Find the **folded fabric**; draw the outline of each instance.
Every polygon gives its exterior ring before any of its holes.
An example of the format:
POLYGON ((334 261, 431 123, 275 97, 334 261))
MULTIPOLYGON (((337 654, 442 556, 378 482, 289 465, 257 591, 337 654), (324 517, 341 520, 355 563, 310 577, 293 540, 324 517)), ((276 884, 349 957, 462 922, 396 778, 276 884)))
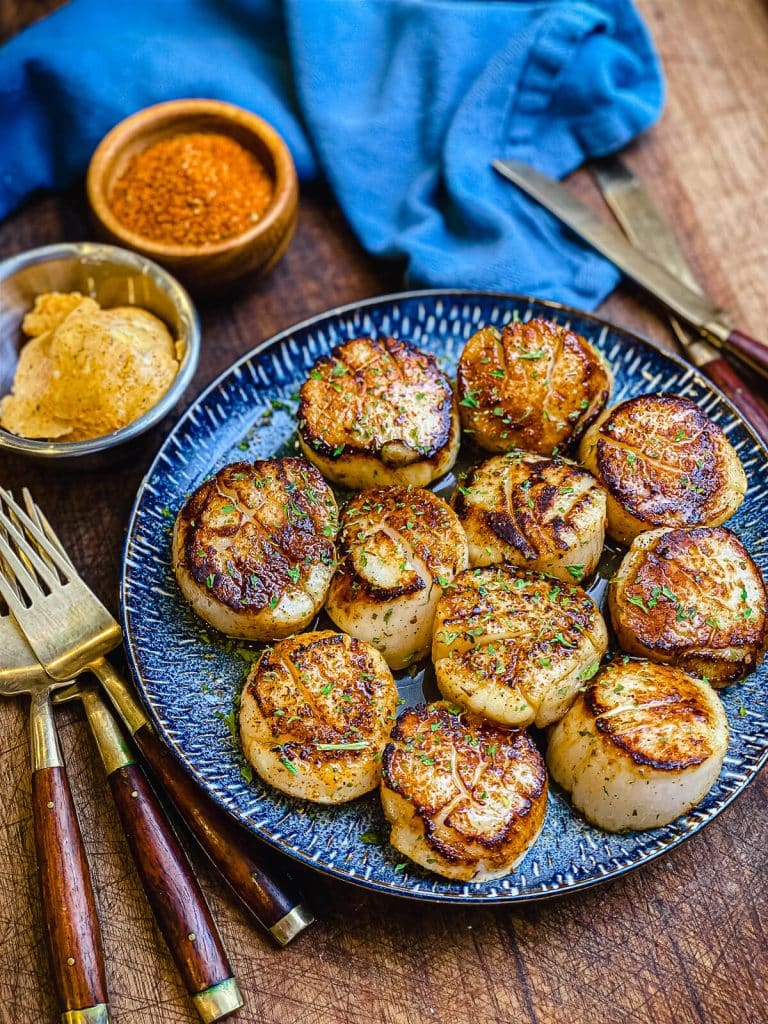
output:
POLYGON ((630 0, 507 2, 503 0, 284 0, 132 0, 130 5, 74 0, 0 48, 0 218, 36 189, 64 187, 82 174, 99 139, 122 117, 149 104, 179 97, 206 96, 237 102, 267 118, 286 139, 303 181, 324 175, 363 245, 374 254, 403 261, 408 281, 416 285, 467 287, 532 294, 592 309, 615 284, 619 273, 562 229, 552 217, 491 171, 493 157, 519 158, 556 177, 567 174, 587 158, 617 150, 657 120, 664 98, 660 65, 646 30, 630 0))

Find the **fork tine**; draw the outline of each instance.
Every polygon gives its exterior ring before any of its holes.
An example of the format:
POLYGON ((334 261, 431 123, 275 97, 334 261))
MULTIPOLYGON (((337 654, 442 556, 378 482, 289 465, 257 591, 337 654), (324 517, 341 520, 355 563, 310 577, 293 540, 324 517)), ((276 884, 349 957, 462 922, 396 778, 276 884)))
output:
POLYGON ((0 533, 0 554, 5 564, 5 570, 0 573, 0 590, 9 606, 16 614, 17 609, 22 615, 25 610, 24 606, 12 588, 11 584, 15 583, 26 593, 30 600, 36 600, 45 596, 38 583, 30 574, 8 544, 4 536, 0 533))
POLYGON ((56 548, 24 510, 18 504, 9 492, 0 487, 0 497, 13 512, 26 532, 33 537, 46 557, 55 563, 68 581, 77 575, 69 562, 60 555, 56 548))
POLYGON ((27 561, 31 574, 32 566, 51 589, 60 586, 60 581, 50 567, 38 554, 34 547, 25 537, 14 522, 0 509, 0 522, 6 533, 8 540, 12 540, 22 561, 27 561))
POLYGON ((60 540, 42 511, 32 498, 31 494, 25 486, 22 491, 27 512, 35 520, 38 525, 68 564, 73 572, 77 572, 60 540))
MULTIPOLYGON (((0 556, 0 576, 4 576, 4 581, 7 586, 11 587, 17 598, 20 600, 22 599, 22 594, 18 584, 11 572, 1 553, 0 556)), ((6 537, 5 531, 0 526, 0 536, 6 537)), ((7 605, 4 609, 6 615, 9 611, 7 605)))

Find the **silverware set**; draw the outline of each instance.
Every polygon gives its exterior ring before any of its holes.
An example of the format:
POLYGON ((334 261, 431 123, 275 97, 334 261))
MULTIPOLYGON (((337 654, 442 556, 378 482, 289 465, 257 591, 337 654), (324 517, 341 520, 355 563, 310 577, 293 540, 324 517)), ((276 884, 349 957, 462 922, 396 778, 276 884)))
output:
POLYGON ((195 786, 153 729, 128 684, 105 657, 123 641, 119 624, 83 582, 42 512, 25 489, 23 506, 0 487, 0 693, 9 696, 29 694, 33 817, 37 860, 48 952, 58 1002, 64 1024, 105 1024, 109 1018, 102 938, 87 859, 55 726, 52 703, 80 700, 102 759, 118 814, 147 897, 198 1013, 204 1022, 218 1021, 242 1005, 242 998, 215 922, 188 859, 133 750, 138 748, 154 777, 211 860, 246 907, 282 946, 314 920, 312 915, 252 838, 195 786), (134 738, 129 743, 116 717, 134 738))

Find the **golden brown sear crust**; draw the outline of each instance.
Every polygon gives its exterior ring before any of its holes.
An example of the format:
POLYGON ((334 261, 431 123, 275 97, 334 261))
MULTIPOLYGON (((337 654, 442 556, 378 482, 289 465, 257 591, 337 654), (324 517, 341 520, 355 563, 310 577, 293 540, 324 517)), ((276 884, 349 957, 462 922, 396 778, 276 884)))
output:
POLYGON ((610 395, 612 381, 610 371, 598 351, 580 335, 546 319, 533 319, 526 323, 510 322, 500 331, 493 327, 483 328, 469 339, 459 361, 457 380, 462 425, 480 447, 497 453, 519 448, 543 454, 561 452, 574 442, 605 405, 610 395))
POLYGON ((536 571, 548 572, 567 582, 580 581, 595 570, 603 548, 606 499, 603 489, 589 473, 560 457, 549 458, 517 450, 491 459, 472 469, 461 478, 452 498, 453 507, 466 531, 470 546, 470 565, 477 566, 503 561, 536 571))
POLYGON ((272 639, 304 627, 321 606, 336 563, 334 541, 337 528, 337 508, 333 494, 318 470, 301 457, 228 464, 191 493, 178 515, 174 533, 174 564, 180 587, 197 612, 222 631, 258 639, 272 639))
POLYGON ((339 574, 343 577, 345 570, 353 580, 355 588, 383 600, 389 600, 429 586, 440 578, 455 575, 457 563, 464 561, 456 554, 462 538, 453 512, 443 499, 428 490, 406 486, 393 486, 359 492, 344 506, 339 537, 339 574), (392 572, 398 575, 405 560, 426 568, 429 579, 413 580, 414 572, 406 566, 398 578, 387 578, 390 567, 390 552, 400 555, 397 566, 391 565, 392 572), (384 573, 376 572, 384 566, 384 573))
POLYGON ((715 714, 716 699, 702 700, 702 683, 673 666, 632 663, 630 670, 621 662, 614 662, 603 669, 586 689, 584 701, 598 731, 636 764, 666 771, 675 771, 699 764, 714 754, 713 731, 719 723, 719 716, 715 714))
POLYGON ((455 514, 445 501, 430 491, 420 488, 395 486, 360 492, 349 501, 342 512, 339 542, 339 566, 329 589, 326 605, 327 612, 336 624, 350 634, 370 643, 380 651, 392 668, 402 668, 427 654, 430 646, 435 608, 443 587, 448 585, 456 573, 467 566, 467 540, 455 514))
POLYGON ((399 717, 383 756, 382 795, 385 811, 393 826, 392 843, 421 865, 448 877, 465 879, 498 877, 511 871, 539 835, 546 809, 547 777, 542 758, 529 736, 523 731, 500 728, 444 702, 407 708, 399 717))
POLYGON ((628 544, 639 532, 659 526, 680 527, 703 525, 720 525, 736 511, 746 493, 746 478, 737 455, 720 427, 690 400, 669 394, 646 394, 623 402, 604 413, 585 435, 580 446, 580 460, 608 490, 608 532, 617 540, 628 544))
POLYGON ((716 685, 743 677, 756 668, 768 648, 768 622, 766 589, 761 573, 738 538, 725 527, 701 527, 688 530, 659 530, 646 532, 637 537, 622 563, 608 597, 611 617, 620 644, 626 651, 655 661, 672 663, 694 674, 703 676, 716 685))
POLYGON ((245 754, 260 776, 286 793, 323 803, 339 803, 352 799, 377 786, 380 774, 380 756, 394 718, 398 698, 394 681, 381 656, 366 643, 332 631, 317 631, 282 640, 262 656, 249 675, 240 703, 240 728, 245 754))
POLYGON ((450 381, 439 368, 434 357, 405 342, 387 337, 359 338, 345 342, 318 360, 300 391, 299 438, 304 453, 331 480, 343 486, 360 487, 402 483, 423 486, 444 473, 454 464, 459 444, 459 421, 450 381))
POLYGON ((511 566, 497 565, 461 572, 437 604, 432 652, 437 684, 443 696, 504 725, 524 727, 534 722, 544 728, 565 713, 585 679, 594 674, 607 648, 607 630, 595 603, 582 589, 539 574, 528 573, 511 566))

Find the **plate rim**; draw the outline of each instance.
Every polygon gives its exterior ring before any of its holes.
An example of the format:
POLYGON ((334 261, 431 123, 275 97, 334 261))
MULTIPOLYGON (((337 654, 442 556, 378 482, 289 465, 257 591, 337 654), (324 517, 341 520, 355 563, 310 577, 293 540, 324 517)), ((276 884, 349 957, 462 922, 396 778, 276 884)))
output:
POLYGON ((277 838, 264 835, 204 782, 183 751, 169 739, 154 706, 148 699, 142 685, 126 608, 126 572, 139 506, 151 477, 172 439, 210 393, 244 364, 286 340, 293 334, 330 319, 378 305, 429 298, 447 298, 497 300, 511 304, 533 304, 592 321, 650 348, 686 371, 691 371, 705 382, 705 386, 717 395, 744 428, 761 454, 768 460, 768 450, 743 415, 728 397, 700 369, 676 352, 667 350, 651 338, 599 316, 556 301, 522 294, 459 288, 429 288, 388 293, 342 304, 303 319, 262 340, 227 366, 195 396, 174 423, 141 479, 129 515, 121 557, 121 572, 119 592, 119 613, 127 664, 143 708, 167 749, 206 795, 252 837, 307 868, 363 890, 424 903, 482 907, 541 902, 564 897, 613 881, 654 861, 693 837, 722 814, 755 780, 768 760, 768 744, 749 776, 705 818, 686 831, 672 838, 658 849, 643 854, 636 863, 621 865, 595 877, 572 881, 546 892, 491 893, 473 896, 467 893, 446 893, 400 886, 348 873, 334 864, 319 864, 309 856, 277 838))

